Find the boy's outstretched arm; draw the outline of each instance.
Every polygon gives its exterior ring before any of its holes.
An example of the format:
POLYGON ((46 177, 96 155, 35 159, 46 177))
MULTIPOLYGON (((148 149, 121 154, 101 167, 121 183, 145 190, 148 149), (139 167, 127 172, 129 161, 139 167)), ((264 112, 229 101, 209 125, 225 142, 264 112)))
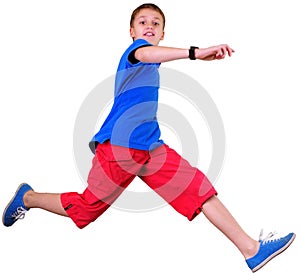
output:
MULTIPOLYGON (((141 62, 150 63, 161 63, 181 59, 189 58, 189 49, 178 48, 159 46, 150 46, 148 47, 144 47, 140 48, 135 51, 135 58, 141 62)), ((201 60, 206 60, 208 61, 218 59, 222 59, 226 57, 226 55, 231 56, 234 50, 225 44, 221 44, 223 45, 214 46, 206 48, 195 49, 195 58, 201 60)))

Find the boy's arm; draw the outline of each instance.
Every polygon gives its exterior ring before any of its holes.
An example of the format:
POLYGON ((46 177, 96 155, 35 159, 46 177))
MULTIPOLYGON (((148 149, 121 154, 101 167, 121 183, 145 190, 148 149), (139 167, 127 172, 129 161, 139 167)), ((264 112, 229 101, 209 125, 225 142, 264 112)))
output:
MULTIPOLYGON (((159 46, 151 46, 147 47, 138 48, 135 52, 135 58, 141 62, 150 63, 161 63, 181 59, 189 58, 189 49, 178 48, 159 46)), ((225 44, 221 44, 223 45, 214 46, 206 48, 195 49, 195 58, 202 60, 208 60, 223 59, 226 55, 231 56, 234 50, 225 44)))

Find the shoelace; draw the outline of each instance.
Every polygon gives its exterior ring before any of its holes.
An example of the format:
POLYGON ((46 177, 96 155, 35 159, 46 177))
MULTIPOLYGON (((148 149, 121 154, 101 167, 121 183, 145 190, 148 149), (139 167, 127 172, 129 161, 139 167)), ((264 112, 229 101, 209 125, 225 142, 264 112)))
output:
POLYGON ((12 218, 14 218, 16 220, 20 219, 24 219, 25 215, 25 213, 28 211, 22 207, 18 207, 16 211, 12 214, 12 218))
POLYGON ((263 229, 262 229, 259 236, 259 241, 260 241, 264 244, 266 243, 275 241, 279 239, 280 238, 272 239, 271 239, 273 236, 277 234, 277 232, 276 231, 270 232, 267 236, 263 238, 263 229))

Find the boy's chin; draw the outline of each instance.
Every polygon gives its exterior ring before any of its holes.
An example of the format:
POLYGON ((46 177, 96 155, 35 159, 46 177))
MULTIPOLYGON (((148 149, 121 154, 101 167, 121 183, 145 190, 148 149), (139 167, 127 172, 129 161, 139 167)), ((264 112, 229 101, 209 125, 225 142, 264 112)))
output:
POLYGON ((134 36, 133 41, 139 40, 137 39, 142 39, 147 41, 149 43, 153 45, 158 45, 160 41, 156 41, 158 40, 154 37, 150 37, 145 36, 141 37, 135 37, 134 36))
POLYGON ((158 45, 159 44, 159 40, 158 42, 157 39, 153 37, 149 37, 145 36, 142 38, 151 44, 154 45, 158 45))

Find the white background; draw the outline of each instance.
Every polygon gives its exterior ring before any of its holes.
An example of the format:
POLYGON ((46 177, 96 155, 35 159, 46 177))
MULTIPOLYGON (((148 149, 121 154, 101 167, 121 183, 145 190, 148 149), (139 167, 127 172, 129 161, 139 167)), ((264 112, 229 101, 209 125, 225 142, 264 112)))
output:
MULTIPOLYGON (((300 159, 299 102, 299 53, 300 43, 298 37, 300 24, 297 1, 240 1, 236 0, 188 1, 157 1, 166 16, 166 36, 161 45, 181 47, 196 45, 203 47, 226 42, 236 50, 233 57, 221 61, 209 62, 182 60, 162 65, 184 72, 198 81, 209 93, 219 108, 225 126, 226 136, 226 159, 221 173, 216 184, 221 199, 248 233, 256 239, 262 227, 268 232, 274 230, 285 233, 291 231, 300 232, 299 213, 299 197, 296 189, 300 181, 299 170, 300 159)), ((114 74, 121 54, 131 42, 129 35, 129 19, 132 11, 142 1, 0 1, 0 97, 1 141, 0 145, 1 177, 0 208, 4 209, 20 182, 26 181, 32 185, 36 191, 49 192, 82 191, 85 186, 79 178, 73 156, 73 129, 77 112, 88 93, 101 81, 114 74)), ((25 219, 10 228, 0 227, 0 245, 2 269, 7 268, 10 274, 176 274, 251 274, 242 257, 233 245, 201 215, 191 223, 167 206, 158 210, 144 213, 131 213, 112 208, 95 222, 81 231, 68 219, 35 209, 30 210, 25 219)), ((287 251, 262 269, 259 274, 299 274, 299 239, 287 251)), ((164 138, 167 142, 170 132, 166 131, 164 138)), ((188 109, 180 112, 188 114, 188 109)))

